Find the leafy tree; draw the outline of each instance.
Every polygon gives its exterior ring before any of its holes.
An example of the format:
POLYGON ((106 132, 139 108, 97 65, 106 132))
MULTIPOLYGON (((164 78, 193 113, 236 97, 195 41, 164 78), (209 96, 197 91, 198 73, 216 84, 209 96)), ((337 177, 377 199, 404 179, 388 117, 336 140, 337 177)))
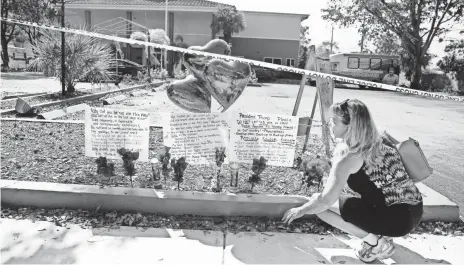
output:
POLYGON ((246 26, 246 22, 244 13, 237 10, 235 6, 231 7, 232 6, 220 6, 214 15, 212 22, 210 26, 214 34, 221 32, 223 32, 224 39, 227 43, 231 43, 232 35, 240 32, 241 31, 245 30, 246 26))
POLYGON ((458 94, 464 94, 464 40, 463 39, 459 40, 451 40, 449 44, 444 48, 447 53, 437 64, 441 70, 442 70, 446 73, 451 73, 458 83, 458 94))
MULTIPOLYGON (((7 18, 13 18, 21 20, 25 20, 38 23, 49 23, 55 20, 58 16, 57 12, 53 7, 57 0, 1 0, 1 16, 7 18)), ((1 35, 2 57, 3 62, 2 67, 3 70, 8 70, 9 60, 7 49, 8 45, 16 36, 20 35, 18 31, 23 31, 27 36, 30 43, 34 45, 40 34, 39 29, 38 28, 21 25, 7 23, 1 22, 1 35)))
POLYGON ((335 53, 339 48, 338 43, 334 41, 332 43, 329 41, 324 41, 319 45, 317 46, 316 50, 316 54, 320 56, 328 56, 331 54, 335 53), (332 53, 330 53, 331 47, 332 45, 332 53))
POLYGON ((347 1, 340 0, 329 0, 329 4, 328 8, 323 10, 323 18, 337 23, 343 26, 357 25, 359 27, 365 22, 364 34, 371 34, 374 32, 381 32, 388 31, 395 35, 401 42, 402 47, 412 59, 412 78, 411 87, 417 89, 421 89, 421 83, 422 67, 427 56, 427 52, 433 40, 448 31, 448 28, 444 26, 449 22, 459 23, 463 16, 464 2, 460 0, 362 0, 347 1), (373 29, 366 29, 368 27, 373 29))
MULTIPOLYGON (((55 8, 56 4, 61 1, 55 0, 15 0, 22 2, 22 7, 20 11, 21 17, 26 18, 25 20, 31 22, 47 24, 53 24, 61 21, 61 15, 59 9, 55 8)), ((21 30, 25 32, 28 38, 30 44, 34 45, 38 39, 41 35, 39 28, 22 25, 18 25, 21 30)))
MULTIPOLYGON (((308 25, 301 25, 300 30, 300 44, 298 62, 298 67, 302 69, 304 68, 306 63, 308 54, 307 54, 310 44, 311 40, 309 34, 310 29, 308 25)), ((308 17, 304 18, 307 19, 307 18, 308 17)))
MULTIPOLYGON (((108 70, 110 62, 112 58, 111 49, 110 45, 103 43, 100 39, 78 34, 68 34, 65 40, 66 49, 65 60, 66 64, 65 85, 67 94, 75 92, 75 86, 78 81, 82 79, 87 79, 92 83, 110 79, 108 70)), ((44 74, 54 76, 60 79, 62 70, 61 65, 61 33, 48 31, 43 31, 43 36, 37 42, 35 49, 38 57, 32 61, 30 67, 44 72, 44 74)))
MULTIPOLYGON (((1 42, 2 50, 1 54, 2 60, 2 65, 1 67, 2 71, 8 70, 9 66, 9 62, 8 45, 14 38, 14 36, 18 34, 18 27, 14 24, 6 23, 1 21, 1 42)), ((14 0, 1 0, 1 17, 7 18, 11 18, 18 9, 18 3, 14 0)))

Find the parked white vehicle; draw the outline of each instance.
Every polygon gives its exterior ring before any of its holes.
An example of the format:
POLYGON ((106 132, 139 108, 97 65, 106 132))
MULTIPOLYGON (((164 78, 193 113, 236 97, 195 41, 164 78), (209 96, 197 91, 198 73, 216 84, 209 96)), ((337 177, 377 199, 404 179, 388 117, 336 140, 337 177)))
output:
POLYGON ((352 78, 381 83, 385 74, 387 74, 390 67, 395 68, 395 74, 400 75, 400 69, 399 64, 400 56, 398 55, 365 54, 353 53, 339 53, 330 55, 331 72, 335 75, 343 76, 352 78))

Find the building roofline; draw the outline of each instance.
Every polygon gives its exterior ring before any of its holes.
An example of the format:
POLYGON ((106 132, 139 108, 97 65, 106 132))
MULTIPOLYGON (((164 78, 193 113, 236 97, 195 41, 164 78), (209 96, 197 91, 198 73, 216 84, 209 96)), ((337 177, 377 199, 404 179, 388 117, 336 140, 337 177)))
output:
POLYGON ((239 10, 240 11, 246 13, 266 14, 274 14, 288 16, 310 16, 309 14, 299 13, 285 13, 275 12, 259 11, 255 11, 239 10))
MULTIPOLYGON (((94 4, 90 5, 86 4, 67 4, 65 9, 74 9, 97 10, 116 10, 139 11, 154 11, 159 10, 164 11, 166 7, 162 6, 136 5, 124 5, 94 4)), ((203 12, 215 12, 217 9, 217 7, 210 7, 188 6, 169 6, 169 11, 180 11, 203 12)))

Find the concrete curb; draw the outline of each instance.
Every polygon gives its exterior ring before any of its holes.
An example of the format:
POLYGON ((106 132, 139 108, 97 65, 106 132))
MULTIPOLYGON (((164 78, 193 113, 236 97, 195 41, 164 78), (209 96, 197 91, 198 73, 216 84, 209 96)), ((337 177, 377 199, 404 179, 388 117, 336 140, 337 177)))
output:
MULTIPOLYGON (((182 191, 165 191, 143 188, 107 187, 103 188, 93 185, 60 184, 56 183, 6 180, 0 180, 2 205, 29 206, 44 208, 71 208, 92 209, 99 206, 101 210, 131 212, 158 213, 176 215, 189 214, 207 216, 253 216, 281 218, 287 209, 301 205, 310 199, 304 196, 241 194, 219 194, 208 192, 182 191)), ((459 221, 459 211, 458 206, 426 186, 420 183, 419 189, 425 192, 423 221, 459 221)), ((331 209, 338 212, 338 207, 336 203, 331 209)), ((315 218, 315 215, 308 215, 307 218, 315 218)))
POLYGON ((43 96, 48 94, 47 92, 43 92, 41 93, 23 94, 10 95, 6 96, 0 100, 3 101, 14 100, 20 97, 24 99, 30 98, 33 97, 43 96))
MULTIPOLYGON (((119 92, 125 92, 130 91, 135 89, 148 88, 154 86, 152 85, 164 84, 165 82, 166 81, 161 81, 154 84, 148 84, 138 85, 121 89, 108 91, 103 92, 74 98, 57 101, 43 103, 32 106, 30 107, 39 107, 41 108, 46 107, 53 106, 65 103, 74 103, 86 100, 91 100, 100 98, 105 96, 111 94, 119 92)), ((7 114, 15 112, 15 111, 14 107, 13 109, 9 109, 0 111, 0 115, 3 114, 7 114)))
POLYGON ((108 98, 101 101, 103 101, 103 105, 110 105, 121 102, 127 99, 128 97, 124 95, 117 95, 119 96, 108 98))

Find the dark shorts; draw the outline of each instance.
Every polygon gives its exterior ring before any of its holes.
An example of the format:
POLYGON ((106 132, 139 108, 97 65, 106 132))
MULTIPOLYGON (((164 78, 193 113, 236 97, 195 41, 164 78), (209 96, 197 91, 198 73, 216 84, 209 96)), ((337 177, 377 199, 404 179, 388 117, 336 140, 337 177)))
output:
POLYGON ((377 206, 364 199, 353 197, 341 196, 339 200, 340 214, 344 221, 351 223, 369 233, 391 237, 400 237, 408 234, 418 226, 421 220, 423 213, 423 204, 422 202, 416 205, 406 204, 398 204, 390 206, 377 206))

